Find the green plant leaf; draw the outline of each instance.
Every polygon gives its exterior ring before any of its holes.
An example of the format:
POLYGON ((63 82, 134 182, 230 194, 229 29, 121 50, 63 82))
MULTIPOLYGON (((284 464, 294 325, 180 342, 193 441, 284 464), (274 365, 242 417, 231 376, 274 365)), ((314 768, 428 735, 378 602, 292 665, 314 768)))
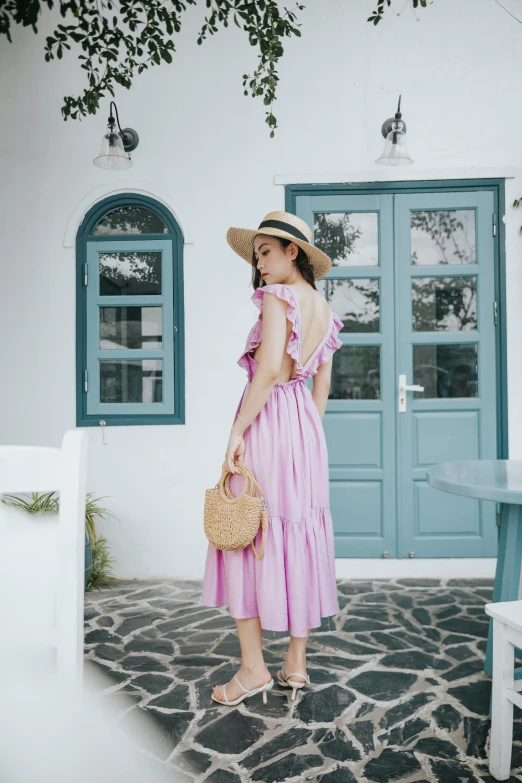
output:
MULTIPOLYGON (((29 514, 59 513, 59 499, 55 491, 41 494, 37 493, 15 495, 5 494, 1 496, 2 503, 29 514)), ((94 545, 97 540, 96 520, 118 519, 115 515, 99 503, 106 497, 95 497, 93 492, 86 493, 85 518, 85 529, 94 545)))
MULTIPOLYGON (((46 37, 44 60, 48 63, 55 58, 63 60, 64 50, 71 50, 71 43, 79 44, 86 57, 80 68, 86 72, 86 85, 79 96, 65 96, 61 111, 64 120, 77 119, 97 113, 101 100, 107 93, 113 96, 116 84, 130 89, 135 77, 151 66, 174 62, 171 53, 175 48, 171 37, 180 31, 184 13, 189 5, 196 6, 199 0, 172 0, 168 5, 159 0, 122 0, 117 4, 112 0, 59 0, 58 9, 65 23, 57 24, 51 35, 46 37)), ((281 8, 277 0, 260 0, 256 3, 245 0, 204 0, 208 13, 196 38, 198 45, 218 31, 220 25, 226 29, 231 21, 247 36, 250 45, 257 48, 259 63, 249 84, 251 96, 261 98, 264 104, 272 106, 276 98, 277 79, 274 70, 284 54, 283 41, 285 37, 301 37, 297 13, 305 10, 305 5, 299 2, 291 9, 281 8)), ((43 8, 54 9, 54 0, 9 0, 0 6, 0 31, 11 43, 10 24, 30 25, 35 32, 43 8)), ((377 0, 377 9, 366 20, 376 25, 382 20, 385 9, 391 7, 391 0, 377 0)), ((427 0, 405 0, 409 5, 427 7, 427 0)), ((243 89, 250 77, 243 75, 243 89)))
POLYGON ((107 539, 100 535, 92 548, 92 566, 87 580, 86 593, 94 589, 99 589, 114 579, 112 563, 116 560, 110 554, 107 539))

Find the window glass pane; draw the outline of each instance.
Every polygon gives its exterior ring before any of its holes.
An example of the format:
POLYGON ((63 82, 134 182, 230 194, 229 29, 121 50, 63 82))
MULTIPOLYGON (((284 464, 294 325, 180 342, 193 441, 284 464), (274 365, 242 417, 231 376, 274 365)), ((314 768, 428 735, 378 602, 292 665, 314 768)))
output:
POLYGON ((156 295, 161 294, 161 276, 162 252, 119 252, 109 253, 99 252, 100 278, 100 295, 112 296, 147 295, 156 295))
POLYGON ((345 345, 336 351, 333 357, 332 378, 329 399, 342 399, 346 400, 367 399, 380 399, 380 346, 353 346, 345 345))
POLYGON ((341 331, 350 333, 373 332, 379 332, 380 326, 380 311, 379 278, 360 278, 346 279, 324 278, 316 282, 317 290, 322 293, 344 324, 341 331))
POLYGON ((314 213, 314 244, 331 258, 334 266, 377 266, 379 262, 378 243, 378 213, 314 213))
POLYGON ((411 243, 412 263, 416 265, 461 264, 476 263, 475 242, 475 210, 442 210, 438 211, 411 211, 411 243))
POLYGON ((155 212, 143 206, 135 205, 129 205, 116 208, 105 214, 96 225, 91 234, 100 236, 117 235, 154 234, 160 234, 169 233, 168 228, 164 222, 155 212))
POLYGON ((129 307, 123 306, 121 307, 100 307, 100 349, 162 349, 162 307, 129 307))
POLYGON ((145 359, 147 360, 122 360, 110 361, 104 360, 100 361, 100 403, 145 403, 162 402, 162 378, 163 364, 162 360, 145 359))
POLYGON ((424 392, 414 392, 414 396, 419 399, 436 398, 478 397, 478 348, 476 344, 455 344, 451 345, 413 345, 413 383, 424 386, 424 392))
POLYGON ((412 327, 414 331, 469 331, 477 329, 476 292, 477 277, 412 278, 412 327))

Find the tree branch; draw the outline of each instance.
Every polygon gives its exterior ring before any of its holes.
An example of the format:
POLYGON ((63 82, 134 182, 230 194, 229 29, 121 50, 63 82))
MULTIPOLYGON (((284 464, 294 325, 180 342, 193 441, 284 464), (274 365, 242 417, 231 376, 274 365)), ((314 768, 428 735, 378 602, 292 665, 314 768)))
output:
POLYGON ((500 0, 495 0, 496 3, 510 16, 516 21, 521 24, 522 24, 522 20, 521 20, 515 16, 498 1, 500 0))

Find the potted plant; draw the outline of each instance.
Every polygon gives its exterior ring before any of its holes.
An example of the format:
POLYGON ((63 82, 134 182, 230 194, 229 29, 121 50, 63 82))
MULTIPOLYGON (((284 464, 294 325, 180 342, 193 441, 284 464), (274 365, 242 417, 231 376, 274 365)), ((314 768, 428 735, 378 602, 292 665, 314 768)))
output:
MULTIPOLYGON (((97 534, 95 521, 99 519, 116 518, 111 512, 99 505, 99 501, 105 499, 100 497, 95 498, 93 493, 88 493, 86 497, 85 520, 85 573, 84 584, 86 592, 98 587, 103 583, 114 578, 111 574, 114 558, 110 556, 107 539, 97 534)), ((28 495, 3 495, 1 499, 4 504, 18 509, 27 513, 34 514, 59 513, 59 499, 56 492, 42 493, 32 493, 28 495)))

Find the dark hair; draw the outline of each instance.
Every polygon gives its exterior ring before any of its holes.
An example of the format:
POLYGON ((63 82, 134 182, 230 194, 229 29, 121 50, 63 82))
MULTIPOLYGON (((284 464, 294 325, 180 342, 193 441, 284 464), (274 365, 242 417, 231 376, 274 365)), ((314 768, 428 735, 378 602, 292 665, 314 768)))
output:
MULTIPOLYGON (((316 289, 313 267, 306 252, 296 243, 298 251, 295 261, 296 266, 306 281, 315 289, 316 289)), ((252 285, 254 290, 265 285, 257 266, 257 261, 254 250, 252 253, 252 285)), ((276 236, 270 235, 273 239, 277 239, 284 250, 288 247, 292 240, 276 236)))

